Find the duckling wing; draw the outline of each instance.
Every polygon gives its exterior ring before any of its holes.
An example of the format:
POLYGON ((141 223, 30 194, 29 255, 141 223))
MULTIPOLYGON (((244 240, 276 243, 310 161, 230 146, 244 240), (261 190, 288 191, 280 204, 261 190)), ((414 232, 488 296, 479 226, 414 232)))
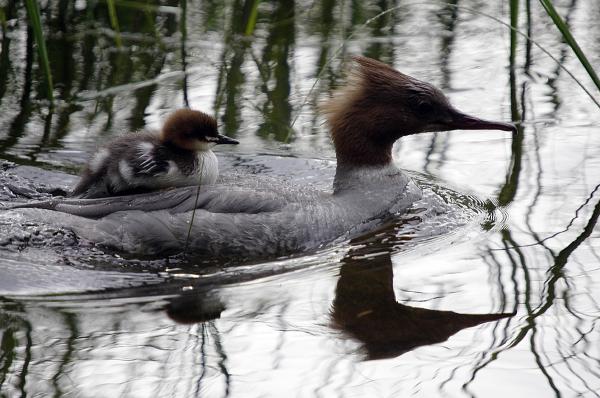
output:
POLYGON ((155 133, 149 132, 139 132, 125 135, 118 137, 102 148, 94 155, 85 169, 80 180, 69 195, 74 197, 91 199, 112 196, 146 186, 146 182, 154 177, 167 174, 170 166, 168 161, 157 152, 160 143, 155 133))
POLYGON ((139 177, 154 177, 167 174, 169 170, 170 166, 168 161, 152 142, 140 142, 136 148, 133 148, 133 156, 131 156, 130 163, 131 170, 134 176, 139 177))

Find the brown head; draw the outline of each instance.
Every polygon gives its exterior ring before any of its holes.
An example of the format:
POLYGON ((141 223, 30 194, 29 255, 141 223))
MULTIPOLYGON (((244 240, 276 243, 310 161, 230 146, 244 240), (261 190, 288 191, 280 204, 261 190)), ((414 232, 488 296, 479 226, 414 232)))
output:
POLYGON ((403 136, 424 132, 433 132, 460 129, 492 129, 514 131, 516 126, 508 123, 487 121, 467 115, 455 109, 441 91, 431 85, 408 76, 379 61, 364 57, 354 57, 355 67, 350 74, 348 84, 340 90, 322 107, 327 115, 339 165, 386 165, 392 161, 391 151, 394 142, 403 136))
POLYGON ((208 150, 213 146, 219 144, 238 144, 238 141, 218 133, 217 124, 215 118, 202 112, 189 109, 179 109, 171 114, 165 122, 161 131, 161 140, 166 143, 169 143, 186 150, 195 151, 208 150))

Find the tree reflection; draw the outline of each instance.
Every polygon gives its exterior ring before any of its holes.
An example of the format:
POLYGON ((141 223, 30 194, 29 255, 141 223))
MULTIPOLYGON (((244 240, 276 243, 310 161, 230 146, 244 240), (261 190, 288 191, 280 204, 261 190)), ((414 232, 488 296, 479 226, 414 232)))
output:
POLYGON ((5 386, 9 380, 14 384, 13 390, 18 390, 22 397, 26 395, 25 387, 28 379, 29 368, 32 356, 32 325, 27 321, 18 315, 23 312, 23 306, 17 302, 5 300, 0 297, 0 304, 7 309, 4 312, 0 306, 0 335, 0 392, 11 390, 5 386), (17 378, 18 382, 14 383, 13 378, 17 378))
MULTIPOLYGON (((458 22, 459 14, 458 0, 446 3, 442 10, 438 11, 437 16, 441 26, 440 39, 441 43, 440 48, 440 67, 442 75, 442 79, 439 86, 443 89, 451 89, 451 73, 450 60, 452 53, 455 37, 455 30, 458 22)), ((430 144, 426 154, 424 168, 427 172, 431 172, 432 155, 437 154, 440 158, 439 164, 443 164, 450 146, 450 137, 445 133, 433 133, 430 144)))
POLYGON ((260 92, 265 94, 266 101, 260 106, 264 121, 258 128, 257 135, 264 137, 272 136, 278 141, 287 142, 290 136, 292 107, 289 101, 290 91, 290 68, 289 61, 291 51, 295 43, 295 2, 291 0, 282 0, 277 2, 266 43, 263 49, 262 57, 257 66, 260 72, 261 80, 260 92))
POLYGON ((229 136, 236 137, 241 123, 240 107, 242 87, 246 80, 244 71, 242 69, 246 54, 250 47, 250 43, 247 38, 242 37, 251 15, 251 11, 256 0, 248 0, 243 2, 239 1, 233 2, 231 6, 231 30, 225 32, 224 50, 222 54, 222 63, 219 68, 217 89, 214 108, 216 113, 220 113, 223 102, 225 103, 225 108, 223 116, 224 128, 224 133, 229 136))
MULTIPOLYGON (((576 221, 581 218, 581 209, 589 208, 591 200, 600 186, 596 186, 584 201, 575 211, 575 216, 569 220, 564 228, 545 237, 541 237, 533 225, 531 218, 535 208, 543 204, 541 200, 543 192, 542 181, 543 170, 537 126, 532 126, 534 137, 534 152, 538 170, 535 182, 533 199, 527 210, 525 223, 529 229, 527 236, 534 239, 535 243, 529 244, 520 244, 515 236, 522 236, 518 231, 503 230, 501 234, 503 249, 488 248, 488 255, 494 259, 494 265, 500 269, 507 261, 512 269, 512 279, 515 290, 515 302, 523 301, 526 314, 519 329, 513 333, 500 349, 496 350, 477 366, 465 386, 470 386, 479 372, 498 359, 502 353, 528 342, 530 352, 539 371, 545 378, 549 387, 557 397, 562 396, 566 385, 572 385, 572 380, 576 379, 589 391, 593 390, 587 378, 577 374, 576 366, 588 367, 586 360, 577 353, 579 343, 586 339, 586 333, 578 328, 577 337, 562 335, 558 329, 559 338, 554 342, 554 349, 562 356, 560 361, 551 359, 549 347, 544 344, 547 339, 544 335, 545 327, 543 317, 556 317, 549 312, 560 313, 559 317, 566 318, 572 317, 582 326, 587 323, 585 314, 578 314, 571 304, 572 291, 575 288, 566 272, 566 267, 570 262, 573 253, 590 238, 600 213, 600 201, 596 204, 578 236, 560 250, 553 249, 548 245, 549 241, 569 231, 576 221), (538 259, 532 265, 531 256, 534 247, 543 249, 545 256, 538 252, 539 259, 548 258, 550 263, 545 272, 546 276, 542 282, 536 282, 534 274, 538 259), (574 342, 568 353, 563 353, 562 340, 574 342), (501 250, 506 259, 498 259, 497 250, 501 250), (567 373, 554 368, 558 365, 565 366, 567 373), (521 271, 521 280, 516 276, 521 271), (558 385, 562 378, 563 386, 558 385), (564 310, 556 307, 563 306, 564 310)), ((498 200, 501 205, 506 205, 514 201, 520 181, 524 179, 521 173, 525 142, 524 125, 520 124, 513 138, 511 149, 512 160, 505 184, 501 187, 498 200)), ((517 37, 513 32, 511 36, 511 47, 509 77, 511 92, 511 112, 513 120, 526 120, 525 104, 527 100, 527 81, 523 82, 520 96, 516 85, 517 73, 516 69, 517 37)), ((532 63, 531 44, 527 43, 523 74, 529 77, 532 63)), ((518 1, 514 1, 510 3, 513 10, 512 25, 517 27, 518 1)), ((556 112, 561 101, 556 100, 555 78, 550 78, 548 83, 552 88, 556 112)), ((527 30, 531 32, 530 4, 526 4, 527 30)), ((575 2, 571 2, 567 22, 570 18, 575 2)), ((564 61, 566 53, 563 45, 560 59, 564 61)), ((575 387, 571 387, 574 392, 579 392, 575 387)), ((561 68, 557 67, 556 76, 561 68)), ((591 358, 595 363, 599 359, 591 358)))

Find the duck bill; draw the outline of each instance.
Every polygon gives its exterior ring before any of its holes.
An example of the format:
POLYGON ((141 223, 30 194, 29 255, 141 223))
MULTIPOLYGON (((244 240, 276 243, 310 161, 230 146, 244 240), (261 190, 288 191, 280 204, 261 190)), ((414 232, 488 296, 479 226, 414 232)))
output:
POLYGON ((465 114, 459 111, 455 111, 452 116, 452 120, 446 126, 451 130, 499 130, 516 132, 517 128, 514 124, 510 123, 493 121, 489 121, 465 114))
POLYGON ((239 141, 232 138, 228 137, 224 135, 219 134, 215 143, 218 145, 221 144, 232 144, 236 145, 239 144, 239 141))

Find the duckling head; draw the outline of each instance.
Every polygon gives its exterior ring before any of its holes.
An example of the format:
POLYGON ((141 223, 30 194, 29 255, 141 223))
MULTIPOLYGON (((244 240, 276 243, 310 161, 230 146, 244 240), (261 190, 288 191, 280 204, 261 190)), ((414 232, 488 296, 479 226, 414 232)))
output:
POLYGON ((238 140, 219 134, 215 118, 200 111, 188 109, 179 109, 171 114, 165 122, 162 128, 160 137, 163 142, 170 143, 185 150, 196 151, 208 150, 216 145, 223 144, 239 144, 238 140))

